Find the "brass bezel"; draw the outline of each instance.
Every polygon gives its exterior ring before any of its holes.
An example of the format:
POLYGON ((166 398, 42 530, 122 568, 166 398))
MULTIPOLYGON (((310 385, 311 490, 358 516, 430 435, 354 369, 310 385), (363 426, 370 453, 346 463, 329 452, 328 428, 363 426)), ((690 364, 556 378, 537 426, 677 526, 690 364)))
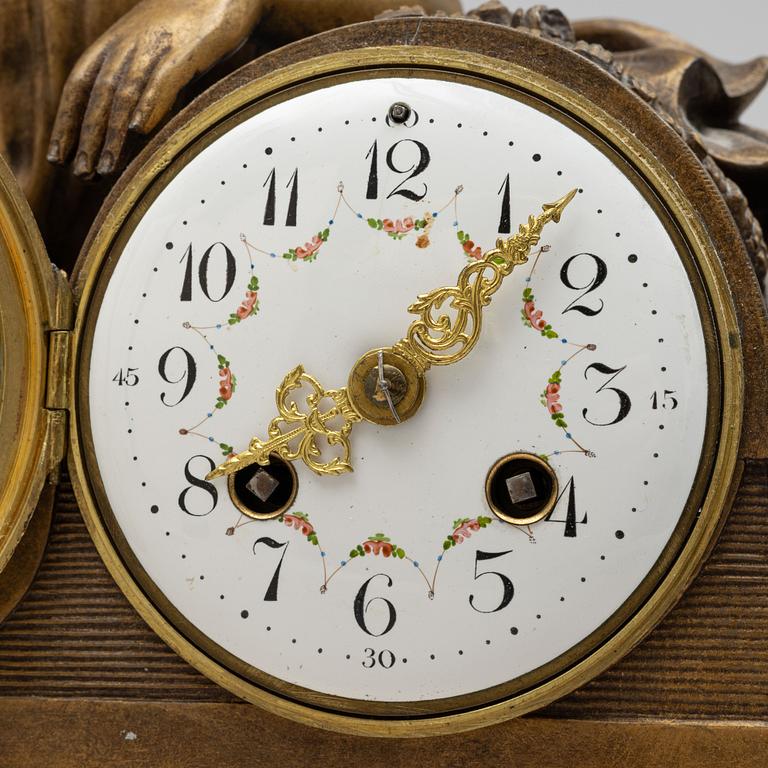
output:
POLYGON ((693 207, 671 175, 640 140, 588 99, 527 67, 474 53, 415 45, 372 48, 327 54, 293 64, 242 86, 202 109, 149 156, 114 202, 100 230, 94 236, 81 270, 81 298, 75 329, 76 364, 70 369, 73 419, 70 459, 74 485, 87 525, 101 555, 123 592, 160 637, 199 670, 240 697, 297 721, 329 729, 378 736, 425 736, 465 730, 522 714, 562 696, 598 674, 639 642, 674 604, 697 571, 721 525, 735 482, 743 403, 743 362, 738 344, 739 332, 734 307, 717 253, 693 207), (88 358, 95 315, 92 306, 109 272, 108 255, 118 244, 130 215, 148 204, 144 193, 172 162, 189 151, 195 140, 208 140, 276 93, 286 99, 298 88, 327 83, 331 78, 384 76, 393 72, 453 78, 505 92, 514 98, 536 102, 538 108, 561 114, 559 119, 576 125, 642 184, 650 203, 677 233, 681 253, 695 287, 704 324, 711 323, 714 333, 707 339, 710 368, 709 427, 717 421, 717 435, 710 432, 700 473, 685 516, 686 530, 677 532, 667 549, 675 549, 669 562, 659 562, 647 578, 655 585, 639 604, 626 603, 616 626, 586 653, 569 656, 556 674, 495 699, 492 703, 472 694, 451 702, 447 711, 400 707, 388 711, 376 706, 367 707, 364 715, 335 697, 307 693, 285 683, 269 691, 245 678, 257 672, 226 659, 223 665, 203 649, 205 641, 172 610, 159 611, 162 600, 141 585, 141 570, 126 551, 119 532, 102 516, 104 496, 88 437, 87 368, 80 363, 88 358))
POLYGON ((504 522, 512 525, 523 526, 534 524, 549 515, 557 501, 559 490, 559 481, 549 462, 534 454, 523 452, 514 452, 503 456, 494 463, 487 473, 484 487, 487 504, 495 516, 504 522), (553 481, 553 487, 546 504, 539 512, 526 518, 514 518, 506 514, 493 503, 491 497, 491 482, 493 473, 503 464, 512 459, 525 459, 541 466, 551 477, 553 481))

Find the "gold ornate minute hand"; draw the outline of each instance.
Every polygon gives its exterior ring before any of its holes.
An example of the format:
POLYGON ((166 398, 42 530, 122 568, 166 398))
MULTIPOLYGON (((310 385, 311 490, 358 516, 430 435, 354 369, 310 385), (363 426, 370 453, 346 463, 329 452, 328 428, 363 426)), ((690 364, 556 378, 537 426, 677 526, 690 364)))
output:
POLYGON ((405 337, 391 347, 369 351, 353 367, 347 387, 327 391, 299 365, 287 375, 276 392, 276 402, 279 415, 269 424, 267 440, 252 439, 247 450, 231 457, 208 474, 209 480, 234 472, 254 463, 268 465, 272 453, 288 461, 300 459, 318 475, 336 475, 351 471, 349 435, 354 423, 365 420, 381 424, 400 423, 415 413, 423 398, 426 372, 433 365, 447 365, 462 359, 474 348, 482 329, 482 313, 505 278, 519 265, 527 262, 530 250, 538 244, 543 227, 551 221, 557 222, 576 193, 575 189, 554 203, 545 204, 538 216, 531 215, 512 237, 497 240, 496 248, 485 253, 482 259, 468 264, 460 271, 456 286, 438 288, 419 297, 407 310, 419 317, 410 324, 405 337), (298 391, 303 391, 307 410, 302 410, 297 401, 298 391), (322 456, 325 447, 336 448, 336 454, 330 458, 322 456), (382 391, 382 360, 387 390, 382 391))

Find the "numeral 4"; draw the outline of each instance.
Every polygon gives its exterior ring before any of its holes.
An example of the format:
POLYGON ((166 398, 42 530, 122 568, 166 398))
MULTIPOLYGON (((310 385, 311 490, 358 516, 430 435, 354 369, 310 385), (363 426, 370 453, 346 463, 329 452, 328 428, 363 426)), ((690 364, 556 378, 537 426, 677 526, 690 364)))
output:
POLYGON ((577 537, 577 525, 587 524, 588 519, 586 511, 580 521, 577 520, 577 513, 575 493, 575 483, 573 475, 566 485, 561 491, 556 500, 555 505, 545 520, 549 522, 560 523, 564 523, 564 537, 577 537), (565 519, 558 519, 553 517, 567 489, 568 492, 568 498, 566 515, 565 519))

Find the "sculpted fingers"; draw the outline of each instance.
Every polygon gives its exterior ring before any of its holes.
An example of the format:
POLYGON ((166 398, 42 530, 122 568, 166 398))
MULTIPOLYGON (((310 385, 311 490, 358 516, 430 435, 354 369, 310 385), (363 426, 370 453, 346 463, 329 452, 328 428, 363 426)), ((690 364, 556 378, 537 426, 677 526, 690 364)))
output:
POLYGON ((156 45, 150 45, 134 52, 128 65, 121 73, 113 93, 111 109, 106 127, 106 132, 96 168, 100 176, 112 173, 116 168, 136 106, 145 90, 146 85, 158 64, 170 49, 167 43, 159 39, 156 45))
POLYGON ((47 155, 49 162, 64 163, 69 157, 77 143, 82 118, 85 111, 94 82, 100 70, 105 57, 105 50, 98 46, 92 46, 78 61, 69 76, 64 86, 52 132, 47 155))
POLYGON ((160 63, 152 73, 136 106, 130 124, 131 129, 141 133, 147 133, 154 129, 166 114, 170 111, 181 88, 194 78, 198 71, 195 58, 187 52, 181 55, 172 55, 160 63))
POLYGON ((95 165, 100 155, 115 92, 124 75, 130 68, 134 55, 133 47, 126 49, 121 47, 108 56, 97 76, 92 89, 80 130, 80 139, 73 167, 74 173, 79 176, 91 176, 95 171, 95 165))

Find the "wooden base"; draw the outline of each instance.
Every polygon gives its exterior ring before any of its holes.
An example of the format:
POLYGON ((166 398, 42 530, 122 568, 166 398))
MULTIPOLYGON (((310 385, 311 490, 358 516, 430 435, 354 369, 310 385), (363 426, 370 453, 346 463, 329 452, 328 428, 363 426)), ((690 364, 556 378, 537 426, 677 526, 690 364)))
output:
POLYGON ((616 765, 668 768, 675 766, 764 768, 768 754, 768 728, 740 723, 696 724, 675 722, 655 723, 597 722, 530 717, 466 734, 431 739, 382 741, 307 729, 244 704, 155 703, 8 699, 0 701, 0 749, 3 768, 33 768, 40 765, 73 768, 136 766, 167 767, 248 766, 252 768, 358 765, 374 768, 450 766, 461 764, 479 766, 513 765, 517 768, 601 768, 616 765))

